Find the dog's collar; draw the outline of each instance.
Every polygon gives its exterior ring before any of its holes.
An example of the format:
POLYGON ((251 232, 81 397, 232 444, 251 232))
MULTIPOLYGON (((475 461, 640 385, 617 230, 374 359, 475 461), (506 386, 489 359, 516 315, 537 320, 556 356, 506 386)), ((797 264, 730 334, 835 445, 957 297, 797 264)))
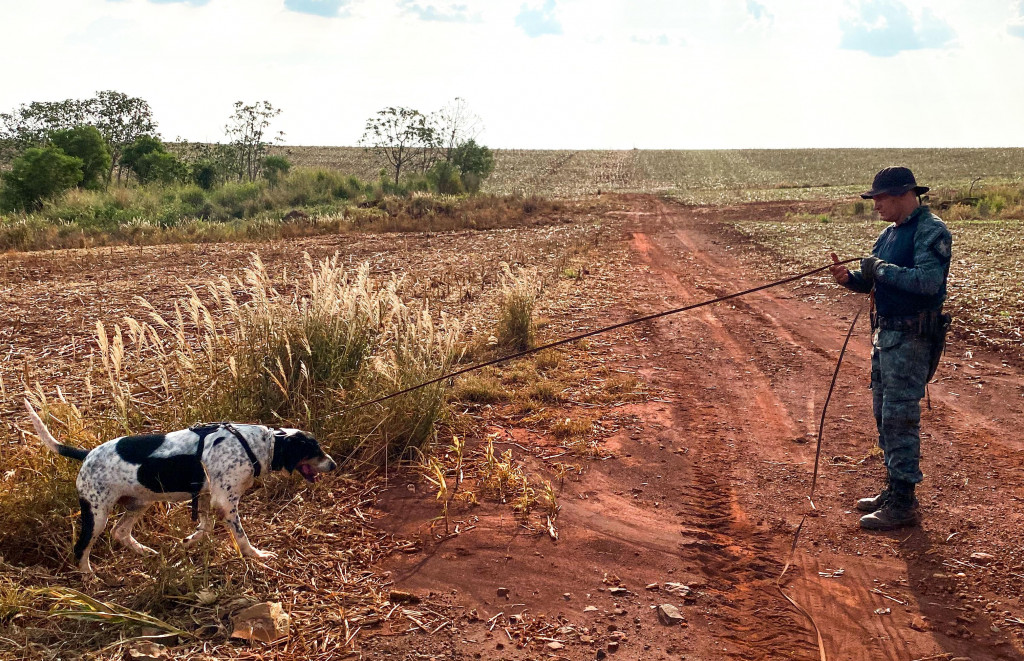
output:
POLYGON ((229 423, 224 423, 224 428, 237 438, 243 449, 246 453, 252 465, 254 477, 259 477, 262 469, 258 459, 252 450, 249 444, 242 434, 229 423))
POLYGON ((271 471, 278 471, 284 468, 284 459, 282 455, 282 450, 278 441, 281 438, 285 436, 284 432, 278 428, 274 428, 274 439, 271 466, 271 471))

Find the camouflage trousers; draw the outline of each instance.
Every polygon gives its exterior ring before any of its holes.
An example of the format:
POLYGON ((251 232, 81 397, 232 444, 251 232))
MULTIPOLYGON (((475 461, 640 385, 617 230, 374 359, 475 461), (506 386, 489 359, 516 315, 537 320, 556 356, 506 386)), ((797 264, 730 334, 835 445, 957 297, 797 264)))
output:
POLYGON ((929 373, 932 339, 915 333, 890 330, 878 330, 874 336, 871 358, 871 387, 873 395, 873 409, 878 432, 879 443, 890 478, 913 483, 919 483, 924 477, 920 469, 920 401, 924 394, 929 373))

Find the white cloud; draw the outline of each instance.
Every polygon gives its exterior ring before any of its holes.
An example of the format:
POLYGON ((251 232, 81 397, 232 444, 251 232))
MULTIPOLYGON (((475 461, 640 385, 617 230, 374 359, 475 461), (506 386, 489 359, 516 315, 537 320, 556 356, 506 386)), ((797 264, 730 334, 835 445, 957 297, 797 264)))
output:
MULTIPOLYGON (((884 58, 841 47, 851 12, 837 3, 818 3, 809 11, 805 0, 557 0, 525 0, 525 5, 562 30, 532 39, 517 22, 524 0, 352 0, 339 18, 289 11, 284 0, 210 0, 205 4, 91 0, 1 0, 9 52, 27 54, 7 70, 0 91, 0 113, 28 101, 91 97, 97 90, 114 89, 149 100, 166 138, 220 139, 234 102, 266 99, 284 111, 274 124, 294 144, 355 144, 367 117, 386 105, 406 105, 428 112, 461 95, 486 124, 481 140, 496 147, 651 148, 830 146, 1024 145, 1024 130, 1016 110, 1024 105, 1024 82, 1005 75, 1007 63, 1024 60, 1024 42, 1009 30, 1022 15, 1005 0, 903 0, 918 39, 945 25, 956 27, 955 48, 905 50, 884 58), (912 103, 913 128, 885 120, 906 103, 912 103), (965 80, 986 94, 969 94, 952 82, 965 80), (452 20, 429 20, 431 10, 452 20)), ((857 4, 851 17, 871 26, 857 4)))

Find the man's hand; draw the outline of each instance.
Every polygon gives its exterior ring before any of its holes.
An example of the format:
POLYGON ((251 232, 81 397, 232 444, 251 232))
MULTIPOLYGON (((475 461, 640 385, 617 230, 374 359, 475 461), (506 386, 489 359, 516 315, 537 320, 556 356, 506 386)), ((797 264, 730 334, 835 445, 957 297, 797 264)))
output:
POLYGON ((875 256, 869 256, 861 259, 861 274, 864 279, 869 282, 873 282, 876 276, 878 266, 884 262, 875 256))
POLYGON ((832 275, 838 284, 844 285, 848 283, 850 279, 850 273, 846 266, 840 263, 840 261, 835 253, 829 253, 834 264, 829 267, 829 269, 832 275))

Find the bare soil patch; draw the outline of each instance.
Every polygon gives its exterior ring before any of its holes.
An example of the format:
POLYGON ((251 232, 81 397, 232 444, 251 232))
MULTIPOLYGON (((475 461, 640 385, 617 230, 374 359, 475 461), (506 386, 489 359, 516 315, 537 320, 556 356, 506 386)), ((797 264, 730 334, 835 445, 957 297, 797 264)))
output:
MULTIPOLYGON (((323 483, 283 509, 275 491, 242 500, 255 541, 269 548, 297 540, 280 559, 256 566, 216 550, 210 571, 240 583, 251 598, 289 601, 298 631, 287 643, 249 646, 218 633, 207 646, 179 646, 179 655, 251 658, 467 658, 818 659, 812 625, 782 598, 776 586, 809 492, 818 417, 846 327, 860 302, 815 279, 631 328, 566 350, 565 361, 584 374, 544 407, 465 403, 456 410, 469 454, 477 457, 488 440, 511 452, 527 471, 558 485, 557 541, 537 513, 525 520, 500 502, 452 508, 455 535, 443 536, 433 489, 415 472, 394 473, 370 492, 346 482, 323 483), (600 452, 591 458, 572 454, 553 431, 556 421, 592 418, 600 452), (616 374, 637 378, 642 396, 600 402, 585 393, 616 374), (356 604, 337 597, 357 582, 373 583, 356 604), (656 606, 676 606, 685 622, 663 625, 656 606), (559 462, 577 464, 581 471, 558 479, 559 462), (415 605, 391 589, 414 594, 415 605)), ((812 614, 831 659, 1024 659, 1024 463, 1019 429, 1024 422, 1021 370, 965 336, 951 348, 930 391, 932 409, 923 412, 923 526, 890 535, 860 532, 852 501, 878 488, 882 470, 874 445, 869 391, 867 330, 862 325, 852 342, 829 413, 814 517, 804 526, 785 589, 812 614)), ((9 390, 2 407, 9 447, 19 443, 12 385, 26 368, 49 384, 74 387, 93 324, 130 311, 135 292, 167 307, 185 284, 240 267, 251 247, 237 244, 44 254, 7 257, 1 365, 9 390)), ((757 210, 748 208, 684 207, 637 195, 618 199, 604 224, 615 232, 578 265, 589 273, 557 282, 545 303, 542 339, 558 337, 761 284, 770 279, 747 238, 743 256, 728 220, 757 210)), ((461 274, 479 265, 470 255, 494 254, 470 246, 508 240, 509 255, 543 253, 540 240, 526 249, 517 233, 532 230, 377 238, 325 237, 259 247, 268 266, 298 263, 302 251, 351 254, 354 262, 370 259, 382 272, 434 260, 461 274), (393 241, 415 250, 395 252, 393 241)), ((74 624, 81 646, 51 637, 49 649, 16 646, 53 622, 30 613, 13 620, 0 613, 0 651, 16 658, 60 648, 76 653, 116 640, 116 634, 96 635, 96 625, 74 624)), ((57 553, 36 563, 25 557, 4 570, 24 572, 26 584, 80 585, 57 553)), ((123 566, 134 588, 151 585, 158 570, 117 549, 97 553, 100 567, 123 566)), ((210 612, 187 605, 196 621, 209 621, 210 612)), ((225 620, 233 606, 219 603, 214 617, 225 620)))

